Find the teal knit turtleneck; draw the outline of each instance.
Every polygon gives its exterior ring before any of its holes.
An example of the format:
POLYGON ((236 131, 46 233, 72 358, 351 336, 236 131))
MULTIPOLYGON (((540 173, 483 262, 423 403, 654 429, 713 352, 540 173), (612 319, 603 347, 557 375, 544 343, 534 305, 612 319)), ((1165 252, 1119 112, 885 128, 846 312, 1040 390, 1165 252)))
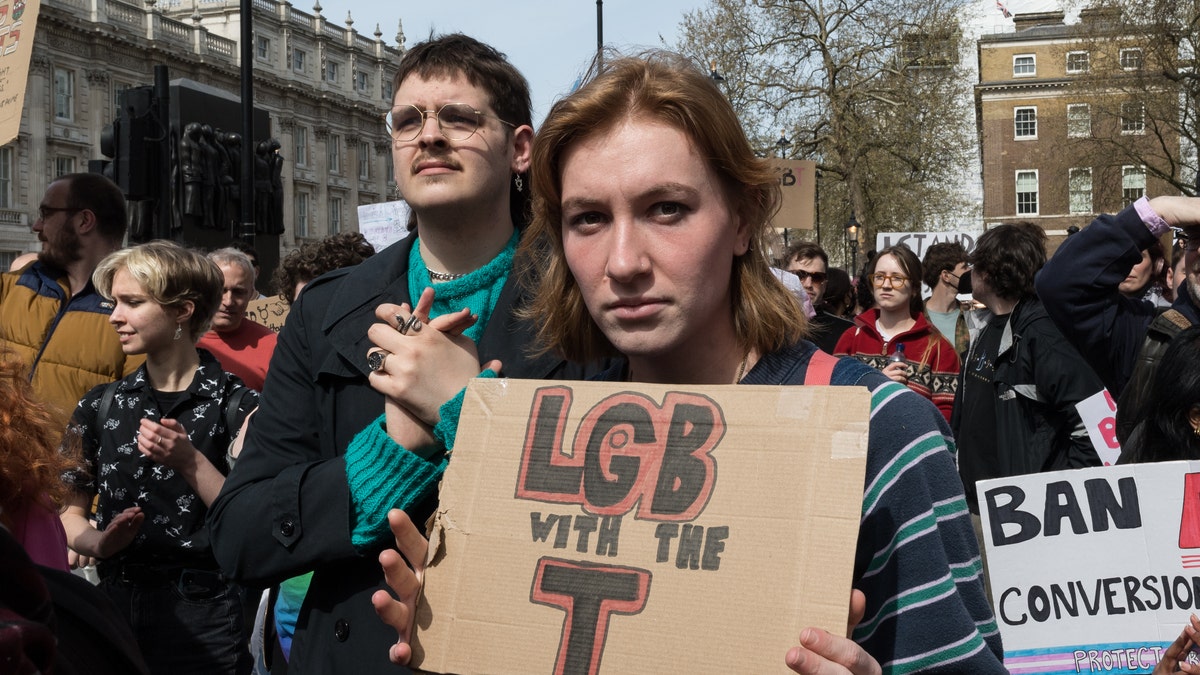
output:
POLYGON ((484 266, 457 279, 433 284, 427 267, 421 255, 420 239, 415 243, 410 252, 408 280, 410 296, 415 303, 426 287, 434 286, 435 290, 435 300, 429 315, 430 319, 468 307, 472 314, 478 316, 477 322, 463 333, 477 343, 485 328, 511 270, 516 246, 519 240, 519 230, 514 230, 513 234, 502 251, 484 266))

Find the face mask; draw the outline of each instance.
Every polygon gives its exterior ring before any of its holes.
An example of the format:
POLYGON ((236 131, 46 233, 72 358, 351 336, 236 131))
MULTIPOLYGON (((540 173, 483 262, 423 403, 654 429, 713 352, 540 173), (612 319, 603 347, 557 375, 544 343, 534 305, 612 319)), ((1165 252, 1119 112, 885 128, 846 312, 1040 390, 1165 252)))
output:
POLYGON ((971 270, 968 270, 959 277, 959 282, 957 292, 960 295, 972 293, 971 276, 971 270))

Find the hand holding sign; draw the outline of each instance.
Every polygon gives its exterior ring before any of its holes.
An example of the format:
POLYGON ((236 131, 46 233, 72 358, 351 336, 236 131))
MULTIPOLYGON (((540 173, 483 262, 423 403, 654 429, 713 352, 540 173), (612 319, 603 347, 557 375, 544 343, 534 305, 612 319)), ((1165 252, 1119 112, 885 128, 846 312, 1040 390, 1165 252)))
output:
POLYGON ((1187 659, 1197 645, 1198 635, 1200 635, 1200 621, 1194 613, 1190 617, 1190 623, 1186 625, 1180 635, 1166 650, 1151 675, 1174 675, 1178 673, 1200 673, 1200 666, 1189 663, 1187 659))
MULTIPOLYGON (((786 655, 786 663, 791 670, 806 675, 881 675, 882 669, 878 662, 857 644, 848 638, 837 637, 821 629, 807 628, 800 635, 800 646, 792 648, 786 655)), ((864 614, 866 606, 866 598, 860 590, 852 590, 847 635, 851 633, 864 614)))
POLYGON ((413 635, 415 614, 421 587, 428 542, 412 522, 408 515, 399 509, 392 509, 388 515, 388 520, 399 550, 387 549, 380 554, 379 559, 387 582, 399 599, 395 599, 385 591, 377 591, 372 597, 372 603, 381 620, 398 632, 397 643, 389 648, 389 660, 399 665, 407 665, 412 657, 411 639, 413 635))

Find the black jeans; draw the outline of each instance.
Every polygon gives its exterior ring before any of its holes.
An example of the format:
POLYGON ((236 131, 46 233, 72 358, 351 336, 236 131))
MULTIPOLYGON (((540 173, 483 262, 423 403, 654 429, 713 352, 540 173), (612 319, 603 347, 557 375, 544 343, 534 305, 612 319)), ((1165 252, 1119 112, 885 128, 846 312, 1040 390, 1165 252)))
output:
POLYGON ((252 666, 243 621, 240 595, 236 587, 231 587, 211 573, 194 573, 186 570, 160 581, 123 580, 120 575, 107 576, 99 585, 130 623, 146 662, 154 675, 248 675, 252 666))

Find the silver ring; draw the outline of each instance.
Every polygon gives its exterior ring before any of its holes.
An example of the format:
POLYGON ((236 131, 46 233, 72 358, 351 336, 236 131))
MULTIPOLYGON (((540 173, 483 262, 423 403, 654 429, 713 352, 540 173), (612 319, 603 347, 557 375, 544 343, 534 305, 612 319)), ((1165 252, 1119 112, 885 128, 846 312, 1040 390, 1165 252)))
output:
POLYGON ((385 361, 390 352, 381 349, 367 354, 367 362, 369 369, 373 372, 377 372, 383 369, 385 361))
POLYGON ((414 315, 410 316, 407 320, 401 321, 401 316, 397 314, 396 318, 398 325, 397 329, 400 334, 407 335, 411 329, 411 333, 418 333, 423 326, 422 322, 414 315))

